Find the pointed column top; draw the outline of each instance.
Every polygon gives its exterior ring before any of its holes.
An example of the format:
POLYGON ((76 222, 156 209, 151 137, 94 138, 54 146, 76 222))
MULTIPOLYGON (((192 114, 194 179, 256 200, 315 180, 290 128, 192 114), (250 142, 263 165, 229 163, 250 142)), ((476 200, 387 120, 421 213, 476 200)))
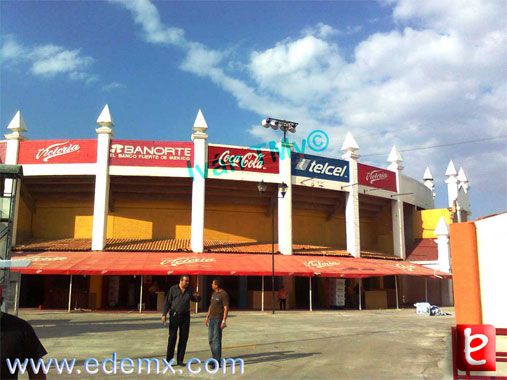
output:
POLYGON ((459 185, 464 189, 465 193, 467 193, 470 187, 468 179, 462 167, 460 167, 457 178, 459 182, 459 185))
POLYGON ((346 152, 342 155, 343 160, 344 159, 351 160, 356 160, 360 157, 358 153, 356 152, 359 150, 359 146, 356 141, 352 135, 350 131, 348 131, 346 135, 345 139, 342 145, 341 150, 346 152))
POLYGON ((96 122, 99 126, 106 127, 110 127, 114 125, 109 108, 107 104, 106 104, 100 114, 96 122))
POLYGON ((9 140, 24 140, 25 138, 24 134, 22 133, 27 131, 26 125, 23 118, 21 113, 19 109, 10 122, 7 127, 11 132, 11 133, 5 135, 5 138, 9 140))
POLYGON ((461 166, 458 172, 458 180, 463 183, 468 183, 468 179, 462 167, 461 166))
POLYGON ((342 151, 356 151, 360 148, 359 147, 356 141, 350 131, 347 132, 347 133, 344 141, 341 148, 342 151))
POLYGON ((435 194, 434 190, 435 188, 434 184, 434 180, 429 168, 430 167, 426 167, 423 177, 424 183, 424 185, 432 192, 433 198, 435 198, 435 194))
POLYGON ((97 134, 112 134, 112 128, 114 125, 108 105, 106 104, 100 114, 96 122, 99 126, 100 127, 96 129, 97 134))
POLYGON ((403 160, 400 154, 395 145, 394 145, 391 150, 389 155, 387 161, 391 163, 398 162, 402 162, 403 160))
POLYGON ((429 168, 430 167, 426 167, 423 177, 424 180, 428 180, 433 181, 433 177, 429 168))
POLYGON ((208 128, 206 121, 201 110, 202 109, 199 109, 195 120, 194 122, 193 129, 194 132, 205 132, 208 128))
POLYGON ((448 165, 447 169, 445 173, 445 175, 449 177, 458 175, 454 164, 452 160, 451 159, 448 165))
POLYGON ((444 217, 442 216, 441 216, 437 224, 437 226, 434 232, 437 237, 440 236, 447 236, 449 233, 449 229, 444 217))
POLYGON ((192 140, 198 139, 207 139, 208 135, 207 136, 206 132, 208 128, 206 121, 201 110, 199 108, 193 127, 192 140))
POLYGON ((401 171, 403 168, 403 160, 399 152, 396 147, 397 146, 393 146, 391 150, 387 160, 390 164, 388 167, 389 170, 396 171, 401 171))

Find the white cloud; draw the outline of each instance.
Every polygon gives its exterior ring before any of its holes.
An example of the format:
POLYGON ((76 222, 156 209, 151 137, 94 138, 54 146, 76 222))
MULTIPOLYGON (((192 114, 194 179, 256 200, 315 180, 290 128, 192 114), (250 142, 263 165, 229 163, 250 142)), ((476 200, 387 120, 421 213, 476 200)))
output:
POLYGON ((182 70, 191 72, 200 76, 207 76, 210 70, 217 67, 224 57, 224 53, 216 50, 212 50, 199 43, 191 43, 186 45, 190 46, 190 47, 181 65, 182 70))
POLYGON ((117 82, 111 82, 101 87, 101 90, 105 92, 110 91, 117 89, 125 88, 126 87, 124 84, 117 82))
POLYGON ((295 103, 315 101, 326 93, 322 90, 328 87, 330 79, 334 81, 344 63, 339 53, 338 46, 312 35, 307 35, 297 40, 279 43, 274 47, 261 52, 255 52, 251 53, 249 68, 252 77, 261 89, 270 91, 275 94, 295 103))
POLYGON ((143 29, 145 39, 149 42, 157 44, 163 44, 182 45, 186 43, 183 30, 179 28, 165 26, 160 19, 160 15, 156 7, 149 0, 109 0, 110 2, 121 4, 133 14, 135 22, 143 29))
POLYGON ((83 81, 88 83, 96 80, 96 76, 90 72, 90 67, 93 63, 94 59, 88 56, 83 56, 79 49, 69 50, 59 46, 51 44, 28 47, 23 46, 16 41, 13 36, 8 36, 2 40, 2 44, 0 49, 2 60, 2 64, 11 65, 26 63, 30 64, 30 72, 36 76, 48 78, 52 78, 58 75, 67 75, 69 79, 83 81))
MULTIPOLYGON (((398 25, 389 32, 372 34, 357 45, 352 59, 348 60, 342 55, 336 37, 341 34, 358 32, 360 28, 350 27, 341 31, 323 23, 304 29, 299 37, 285 39, 264 50, 251 52, 240 65, 231 61, 233 56, 186 39, 183 30, 164 25, 155 6, 147 0, 121 2, 134 16, 135 22, 140 25, 148 42, 176 46, 185 53, 181 68, 212 81, 235 97, 239 107, 253 111, 262 116, 282 117, 300 122, 297 133, 301 138, 314 128, 324 129, 330 134, 332 155, 337 156, 341 141, 348 129, 353 132, 364 154, 385 150, 385 157, 377 157, 377 164, 383 165, 391 146, 395 143, 400 149, 428 146, 505 134, 507 111, 505 105, 507 98, 507 25, 499 15, 507 14, 507 2, 472 0, 427 0, 419 3, 411 0, 387 1, 392 7, 392 20, 398 25), (229 72, 230 67, 246 66, 241 79, 229 72)), ((461 159, 472 183, 477 180, 478 194, 494 187, 507 194, 507 181, 495 181, 495 173, 506 173, 506 145, 470 144, 448 148, 411 151, 404 154, 407 174, 420 179, 426 165, 433 167, 435 178, 442 177, 450 158, 461 159), (481 157, 487 160, 487 164, 478 164, 481 157), (495 161, 485 158, 490 152, 495 161)), ((257 138, 271 138, 269 133, 253 126, 250 134, 257 138)), ((481 205, 487 209, 488 200, 483 200, 481 205)))
POLYGON ((7 34, 2 40, 2 44, 0 48, 0 62, 3 64, 10 62, 15 62, 19 61, 23 59, 24 52, 24 48, 15 40, 13 36, 7 34))
POLYGON ((85 79, 89 77, 86 71, 93 62, 94 61, 91 57, 81 56, 79 50, 66 50, 61 47, 53 45, 44 45, 33 49, 29 56, 32 61, 31 71, 34 75, 51 77, 57 74, 67 73, 74 79, 85 79))

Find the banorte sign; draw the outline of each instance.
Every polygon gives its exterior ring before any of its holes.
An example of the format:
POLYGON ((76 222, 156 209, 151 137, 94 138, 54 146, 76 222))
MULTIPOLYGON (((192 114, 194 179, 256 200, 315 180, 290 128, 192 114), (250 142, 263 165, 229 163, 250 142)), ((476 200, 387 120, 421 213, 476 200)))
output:
POLYGON ((193 166, 193 143, 189 142, 170 142, 148 141, 122 140, 112 140, 110 150, 110 165, 133 166, 166 167, 176 167, 185 168, 189 166, 193 166))
POLYGON ((362 185, 372 187, 389 191, 395 192, 397 191, 396 180, 396 175, 394 172, 384 169, 362 164, 358 164, 358 170, 359 184, 362 185))
POLYGON ((220 169, 233 172, 236 171, 242 171, 268 173, 278 173, 279 169, 279 158, 277 152, 259 151, 249 149, 208 146, 208 168, 213 169, 220 169))
POLYGON ((32 141, 21 141, 20 147, 18 163, 22 164, 57 164, 96 163, 97 147, 96 140, 34 140, 32 141))

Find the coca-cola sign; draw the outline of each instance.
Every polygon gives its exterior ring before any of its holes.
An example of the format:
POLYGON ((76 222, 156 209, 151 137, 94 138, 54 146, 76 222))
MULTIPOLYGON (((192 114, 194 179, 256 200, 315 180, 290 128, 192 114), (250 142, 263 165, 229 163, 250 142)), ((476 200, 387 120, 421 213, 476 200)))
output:
POLYGON ((160 265, 167 265, 174 266, 187 265, 203 263, 214 263, 216 260, 213 258, 207 258, 187 257, 179 257, 181 258, 171 259, 165 259, 161 261, 160 265))
POLYGON ((359 184, 362 185, 381 189, 390 191, 395 192, 397 191, 396 180, 396 175, 394 172, 384 169, 362 164, 358 164, 358 168, 359 184))
POLYGON ((135 166, 166 167, 187 167, 193 165, 193 144, 190 142, 170 142, 148 141, 118 140, 113 140, 110 149, 110 165, 135 166))
POLYGON ((208 167, 211 169, 220 169, 233 172, 236 171, 243 171, 269 173, 278 173, 278 165, 279 159, 277 152, 264 151, 239 148, 220 147, 216 146, 210 146, 208 149, 208 167))
POLYGON ((35 140, 33 141, 23 141, 20 143, 19 160, 19 164, 41 164, 74 163, 96 163, 96 140, 49 140, 39 141, 35 140))

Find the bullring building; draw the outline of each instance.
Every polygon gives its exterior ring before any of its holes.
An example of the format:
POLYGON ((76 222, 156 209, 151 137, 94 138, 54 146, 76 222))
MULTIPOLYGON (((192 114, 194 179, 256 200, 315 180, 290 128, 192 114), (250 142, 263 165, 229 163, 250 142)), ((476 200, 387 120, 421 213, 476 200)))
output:
POLYGON ((164 293, 185 272, 204 297, 194 310, 205 310, 212 278, 221 276, 231 297, 231 307, 238 309, 269 309, 272 305, 271 290, 285 286, 289 294, 288 309, 369 308, 395 308, 426 300, 437 305, 452 305, 452 288, 449 254, 448 224, 465 219, 470 210, 468 199, 468 181, 461 168, 458 174, 451 160, 446 173, 450 207, 434 209, 433 177, 427 168, 422 182, 403 174, 403 159, 393 146, 385 169, 360 162, 359 146, 349 132, 340 151, 328 156, 313 155, 289 142, 279 142, 266 149, 210 143, 204 114, 198 112, 189 141, 155 141, 115 139, 113 122, 107 104, 97 119, 97 139, 28 140, 26 136, 27 129, 19 110, 10 123, 6 140, 0 142, 0 159, 3 164, 20 166, 23 172, 14 206, 10 257, 14 261, 27 259, 30 265, 13 268, 11 274, 15 281, 15 308, 29 307, 98 310, 159 310, 164 293))

